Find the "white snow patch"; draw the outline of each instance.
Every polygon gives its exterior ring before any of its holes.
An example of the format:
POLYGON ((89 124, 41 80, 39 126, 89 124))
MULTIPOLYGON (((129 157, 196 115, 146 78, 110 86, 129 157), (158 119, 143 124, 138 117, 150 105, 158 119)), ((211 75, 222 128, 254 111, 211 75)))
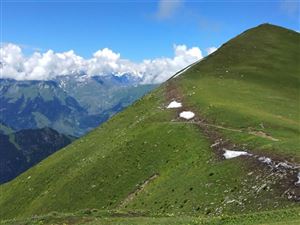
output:
POLYGON ((300 185, 300 172, 298 172, 298 177, 297 175, 298 181, 294 183, 296 184, 294 185, 298 185, 296 186, 300 185))
POLYGON ((259 157, 258 160, 264 163, 270 164, 271 162, 272 164, 272 160, 268 157, 262 156, 263 157, 259 157))
POLYGON ((224 149, 222 149, 226 152, 223 154, 226 159, 229 159, 244 155, 252 156, 250 155, 253 155, 245 151, 235 151, 224 149))
POLYGON ((276 168, 281 167, 285 168, 286 169, 291 169, 294 167, 290 165, 285 162, 279 162, 276 166, 276 168))
POLYGON ((64 80, 61 80, 59 84, 60 89, 61 88, 65 88, 66 86, 66 84, 64 80))
POLYGON ((187 120, 191 120, 190 119, 194 118, 195 114, 193 112, 189 111, 184 111, 182 112, 178 115, 182 118, 183 118, 187 120))
POLYGON ((168 108, 178 108, 182 107, 182 103, 176 101, 172 101, 167 107, 168 108))

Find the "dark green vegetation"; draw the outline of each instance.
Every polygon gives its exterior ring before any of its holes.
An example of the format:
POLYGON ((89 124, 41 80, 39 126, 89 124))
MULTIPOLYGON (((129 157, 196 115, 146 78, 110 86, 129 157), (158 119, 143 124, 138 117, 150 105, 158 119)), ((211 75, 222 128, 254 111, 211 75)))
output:
POLYGON ((135 80, 117 78, 113 75, 100 77, 101 76, 87 77, 82 75, 74 76, 64 76, 48 81, 19 81, 8 79, 0 79, 0 97, 1 107, 0 120, 7 125, 15 130, 43 128, 44 127, 50 127, 62 133, 74 136, 81 136, 105 121, 113 115, 126 107, 156 86, 152 85, 138 85, 135 80))
POLYGON ((69 144, 74 140, 74 138, 66 135, 61 134, 54 130, 50 128, 44 128, 40 129, 33 129, 23 130, 15 132, 11 132, 7 134, 0 134, 0 183, 6 182, 14 178, 18 175, 48 156, 56 151, 69 144))
MULTIPOLYGON (((283 162, 287 160, 293 164, 299 163, 299 134, 300 130, 299 113, 299 85, 300 71, 299 67, 300 37, 298 33, 282 28, 266 24, 247 31, 223 45, 220 49, 179 76, 170 80, 131 106, 85 136, 52 155, 11 182, 1 186, 0 217, 4 219, 30 217, 56 211, 72 214, 60 215, 63 221, 68 221, 67 215, 84 219, 80 215, 71 213, 86 209, 104 210, 106 220, 97 219, 92 215, 86 216, 88 220, 77 223, 104 224, 189 224, 248 224, 271 223, 296 224, 299 220, 299 187, 295 186, 298 171, 291 169, 272 168, 253 157, 241 157, 225 160, 222 156, 222 149, 210 147, 222 138, 222 146, 238 149, 244 148, 248 151, 283 162), (195 120, 188 122, 178 118, 178 114, 182 109, 191 110, 196 113, 195 120), (181 101, 185 107, 178 110, 165 108, 172 99, 181 101), (121 210, 126 218, 109 215, 109 210, 121 210)), ((52 215, 43 218, 55 219, 52 215)))

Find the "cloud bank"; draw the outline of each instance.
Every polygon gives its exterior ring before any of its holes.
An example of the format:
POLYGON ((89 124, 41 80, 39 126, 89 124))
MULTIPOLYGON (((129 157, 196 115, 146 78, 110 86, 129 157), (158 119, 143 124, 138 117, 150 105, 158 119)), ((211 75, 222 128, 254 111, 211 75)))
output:
POLYGON ((10 78, 18 80, 49 80, 58 76, 84 74, 91 76, 96 75, 103 75, 114 74, 118 76, 129 74, 141 78, 143 83, 159 83, 163 82, 173 75, 178 71, 192 63, 203 58, 201 50, 197 47, 188 48, 186 45, 174 45, 174 57, 172 58, 163 57, 154 59, 147 59, 139 63, 133 62, 127 59, 122 59, 120 53, 117 53, 107 48, 96 51, 91 58, 87 59, 75 54, 76 53, 72 50, 65 52, 57 53, 52 50, 49 50, 43 53, 35 52, 30 56, 25 56, 22 51, 22 48, 18 45, 10 43, 2 45, 0 49, 1 53, 0 63, 1 78, 10 78))

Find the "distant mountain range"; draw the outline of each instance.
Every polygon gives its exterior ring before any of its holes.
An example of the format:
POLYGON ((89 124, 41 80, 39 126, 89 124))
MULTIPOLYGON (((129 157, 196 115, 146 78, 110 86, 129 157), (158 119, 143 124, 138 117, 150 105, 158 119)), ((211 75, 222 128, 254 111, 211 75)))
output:
POLYGON ((45 81, 20 81, 9 79, 0 79, 0 138, 1 142, 0 159, 1 166, 0 175, 0 183, 7 182, 59 149, 64 147, 77 137, 84 134, 105 121, 113 115, 126 107, 156 86, 154 85, 139 85, 139 80, 133 76, 127 75, 119 77, 112 74, 105 76, 96 76, 90 77, 82 75, 72 76, 60 76, 53 80, 45 81))
POLYGON ((50 127, 61 133, 74 136, 80 136, 97 126, 119 111, 126 107, 156 86, 154 85, 139 85, 139 80, 133 76, 127 75, 119 77, 112 74, 105 76, 97 76, 89 77, 84 75, 60 76, 52 80, 46 81, 20 81, 9 79, 0 79, 0 120, 11 128, 16 131, 24 129, 33 129, 46 127, 50 127))

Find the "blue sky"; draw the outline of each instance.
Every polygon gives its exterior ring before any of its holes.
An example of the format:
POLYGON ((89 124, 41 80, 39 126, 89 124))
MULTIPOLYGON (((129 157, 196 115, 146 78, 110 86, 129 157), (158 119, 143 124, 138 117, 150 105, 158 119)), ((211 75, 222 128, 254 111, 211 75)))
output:
POLYGON ((299 25, 299 1, 176 1, 82 1, 4 1, 2 3, 2 22, 1 43, 14 43, 22 46, 24 52, 28 54, 36 49, 43 51, 52 49, 56 52, 61 52, 73 49, 77 54, 87 58, 99 49, 108 48, 121 54, 122 58, 130 59, 137 62, 147 58, 168 57, 173 56, 173 44, 184 44, 190 47, 197 46, 205 53, 205 49, 212 46, 219 46, 244 30, 265 22, 275 24, 296 30, 300 30, 299 25))

